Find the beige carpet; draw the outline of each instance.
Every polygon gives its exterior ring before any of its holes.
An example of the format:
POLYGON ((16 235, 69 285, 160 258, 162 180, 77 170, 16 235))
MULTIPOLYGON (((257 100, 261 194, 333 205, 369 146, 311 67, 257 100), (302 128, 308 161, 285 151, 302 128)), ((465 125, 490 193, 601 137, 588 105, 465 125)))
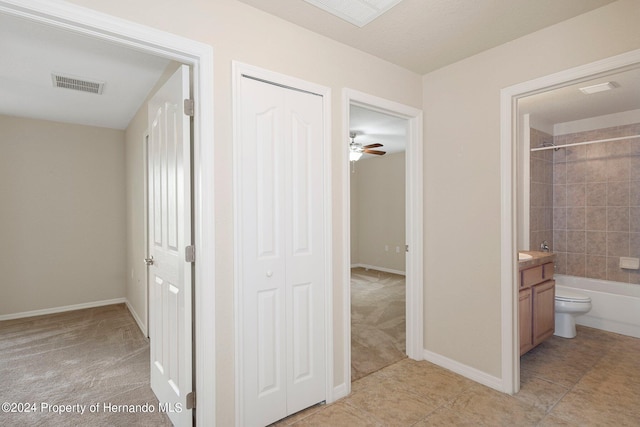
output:
POLYGON ((352 381, 356 380, 377 371, 406 357, 405 324, 405 277, 399 275, 360 268, 354 268, 351 272, 351 367, 352 381))
MULTIPOLYGON (((149 386, 149 344, 124 305, 119 304, 64 313, 0 322, 0 402, 28 403, 29 413, 0 412, 0 426, 171 426, 168 416, 158 412, 158 402, 149 386), (148 412, 152 408, 154 413, 144 412, 144 406, 133 408, 138 413, 114 412, 125 405, 145 405, 148 412), (86 404, 84 414, 78 413, 82 408, 86 404), (61 410, 76 412, 60 414, 61 410)), ((14 406, 16 410, 26 408, 14 406)))

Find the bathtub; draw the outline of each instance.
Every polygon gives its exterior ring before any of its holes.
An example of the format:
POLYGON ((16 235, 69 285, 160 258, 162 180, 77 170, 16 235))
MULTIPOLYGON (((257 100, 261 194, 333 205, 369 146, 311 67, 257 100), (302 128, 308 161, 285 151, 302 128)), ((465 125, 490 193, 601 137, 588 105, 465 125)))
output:
POLYGON ((556 274, 555 276, 557 289, 567 289, 577 291, 590 297, 592 301, 592 309, 587 314, 576 317, 576 324, 640 338, 640 285, 556 274))

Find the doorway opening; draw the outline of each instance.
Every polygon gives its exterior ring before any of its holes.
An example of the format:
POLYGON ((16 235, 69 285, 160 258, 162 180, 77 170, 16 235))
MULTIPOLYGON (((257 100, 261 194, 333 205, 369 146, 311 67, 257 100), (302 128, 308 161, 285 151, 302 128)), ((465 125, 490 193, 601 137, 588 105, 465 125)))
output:
MULTIPOLYGON (((553 91, 568 88, 573 85, 588 86, 588 82, 600 78, 607 77, 636 68, 640 65, 640 49, 503 89, 501 93, 501 143, 502 221, 501 243, 502 345, 503 364, 502 368, 503 390, 512 394, 520 390, 520 365, 518 311, 518 305, 517 268, 515 253, 519 250, 529 249, 520 246, 532 246, 538 235, 543 236, 546 230, 531 230, 529 211, 531 207, 529 189, 530 181, 523 176, 529 175, 530 149, 537 147, 530 146, 530 136, 531 116, 526 116, 527 97, 552 95, 553 91)), ((545 135, 539 138, 538 145, 548 145, 554 141, 545 141, 545 135)), ((585 220, 586 207, 575 211, 585 220)), ((563 240, 561 248, 566 248, 566 239, 563 240)), ((552 135, 546 135, 546 139, 552 139, 552 135)))
MULTIPOLYGON (((213 52, 210 46, 74 5, 51 5, 43 3, 25 6, 0 1, 0 13, 59 28, 93 39, 104 40, 121 47, 128 48, 188 65, 192 68, 194 83, 193 95, 195 104, 194 127, 194 216, 195 242, 200 258, 214 260, 214 255, 213 210, 213 123, 203 117, 213 117, 213 52)), ((201 400, 215 403, 215 367, 205 361, 214 359, 215 341, 211 331, 215 331, 214 311, 203 307, 214 306, 214 262, 202 262, 195 265, 195 338, 199 343, 194 356, 196 367, 195 380, 201 400)), ((195 413, 198 421, 215 418, 215 405, 204 405, 195 413)))
POLYGON ((350 105, 350 117, 351 245, 351 381, 359 379, 406 357, 406 304, 405 273, 406 263, 405 238, 406 234, 405 219, 405 170, 408 120, 355 105, 350 105))
MULTIPOLYGON (((373 287, 380 287, 379 279, 385 274, 385 280, 394 277, 397 281, 398 296, 392 304, 396 307, 396 314, 391 314, 384 322, 383 328, 405 336, 394 340, 388 339, 393 350, 390 359, 407 356, 416 360, 423 359, 423 334, 422 267, 423 261, 422 238, 422 112, 414 108, 348 89, 344 93, 344 135, 353 139, 357 146, 375 153, 364 153, 360 165, 349 160, 353 145, 350 139, 345 137, 344 152, 344 177, 343 220, 347 231, 344 235, 344 273, 343 289, 345 337, 344 346, 344 395, 350 393, 351 381, 365 374, 367 369, 355 369, 352 374, 352 364, 355 360, 352 348, 352 337, 356 337, 356 345, 361 345, 367 341, 374 342, 381 329, 370 329, 357 321, 352 321, 352 315, 361 316, 368 309, 352 308, 352 265, 363 280, 362 286, 371 288, 371 281, 379 283, 373 287), (366 140, 367 127, 359 123, 359 115, 392 122, 404 131, 396 131, 396 138, 404 144, 405 153, 388 154, 390 161, 396 163, 394 185, 404 184, 404 188, 392 191, 405 193, 401 206, 393 213, 395 219, 389 219, 387 223, 374 224, 373 232, 368 231, 366 209, 372 209, 365 204, 373 202, 358 203, 368 197, 361 193, 356 202, 352 196, 357 193, 358 179, 362 175, 362 184, 366 184, 366 174, 375 180, 376 168, 368 167, 386 156, 385 145, 387 150, 393 147, 391 139, 384 141, 366 140), (399 314, 404 311, 404 325, 399 325, 399 314), (368 329, 371 340, 364 337, 361 332, 368 329), (366 160, 364 156, 374 156, 380 158, 366 160), (389 231, 391 235, 383 235, 382 229, 389 231), (374 239, 375 243, 364 243, 368 239, 374 239), (353 333, 353 324, 360 329, 353 333), (366 253, 370 248, 375 252, 366 253), (376 154, 384 150, 384 155, 376 154), (405 218, 397 219, 398 214, 405 218)), ((379 175, 380 185, 390 184, 391 180, 379 175)), ((366 189, 365 193, 376 192, 374 185, 366 189)), ((384 364, 383 358, 375 362, 384 364)))

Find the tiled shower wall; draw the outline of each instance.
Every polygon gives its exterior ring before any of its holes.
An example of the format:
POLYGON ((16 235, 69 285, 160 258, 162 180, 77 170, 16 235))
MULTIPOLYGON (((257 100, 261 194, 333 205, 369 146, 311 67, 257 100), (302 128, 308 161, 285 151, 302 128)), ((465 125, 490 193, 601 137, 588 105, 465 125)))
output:
MULTIPOLYGON (((540 151, 531 152, 530 163, 530 250, 540 250, 540 246, 544 241, 548 242, 549 247, 553 252, 553 150, 544 150, 540 151)), ((552 143, 553 136, 538 130, 531 128, 530 139, 530 144, 531 148, 541 147, 544 142, 552 143)))
MULTIPOLYGON (((640 257, 640 138, 621 140, 546 151, 553 153, 553 250, 556 254, 556 272, 561 274, 640 284, 639 271, 619 269, 619 257, 640 257)), ((555 136, 554 143, 559 145, 640 134, 640 123, 636 124, 555 136)), ((532 199, 535 191, 532 187, 532 199)))

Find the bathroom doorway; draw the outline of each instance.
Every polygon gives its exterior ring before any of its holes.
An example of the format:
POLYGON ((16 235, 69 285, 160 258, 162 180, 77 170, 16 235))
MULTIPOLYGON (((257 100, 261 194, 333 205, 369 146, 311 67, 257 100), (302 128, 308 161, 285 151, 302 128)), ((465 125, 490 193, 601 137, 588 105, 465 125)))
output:
MULTIPOLYGON (((516 393, 520 387, 520 364, 518 337, 517 311, 510 310, 517 304, 516 274, 517 270, 513 255, 519 250, 537 250, 541 236, 551 233, 548 243, 551 250, 560 253, 557 261, 559 271, 587 270, 595 259, 590 256, 605 257, 608 249, 606 209, 607 194, 599 196, 597 203, 604 203, 605 221, 603 230, 588 230, 596 217, 588 215, 589 201, 596 204, 596 198, 587 192, 588 174, 599 173, 606 178, 593 183, 606 190, 608 184, 607 169, 595 165, 604 159, 595 153, 605 145, 591 142, 605 137, 581 139, 580 132, 598 132, 613 127, 622 127, 638 123, 638 78, 636 74, 640 64, 640 50, 632 52, 503 89, 502 94, 502 149, 503 251, 502 255, 503 335, 503 383, 506 391, 516 393), (587 96, 579 89, 608 84, 612 87, 610 92, 599 91, 587 96), (604 232, 604 246, 597 244, 593 231, 604 232), (590 254, 586 252, 596 250, 604 247, 605 255, 590 254), (554 154, 531 155, 533 149, 535 153, 549 151, 554 154), (556 151, 552 144, 568 146, 556 151), (630 102, 625 101, 627 92, 630 96, 630 102), (605 100, 609 94, 612 102, 605 100)), ((629 201, 631 185, 627 184, 627 195, 625 199, 629 201)))
MULTIPOLYGON (((636 172, 640 166, 640 68, 630 68, 517 100, 521 126, 523 165, 529 165, 529 172, 521 174, 523 203, 518 210, 519 223, 529 225, 520 227, 518 235, 518 250, 541 250, 546 247, 555 254, 555 296, 569 292, 588 299, 597 312, 583 314, 570 321, 623 335, 629 328, 618 324, 618 319, 626 309, 625 297, 614 293, 640 282, 637 271, 620 267, 620 257, 636 259, 640 256, 640 226, 636 219, 640 212, 640 173, 636 172), (592 299, 587 291, 593 285, 599 285, 598 292, 592 299)), ((522 377, 529 379, 532 372, 545 372, 539 366, 541 361, 533 355, 525 354, 520 359, 522 377)))

